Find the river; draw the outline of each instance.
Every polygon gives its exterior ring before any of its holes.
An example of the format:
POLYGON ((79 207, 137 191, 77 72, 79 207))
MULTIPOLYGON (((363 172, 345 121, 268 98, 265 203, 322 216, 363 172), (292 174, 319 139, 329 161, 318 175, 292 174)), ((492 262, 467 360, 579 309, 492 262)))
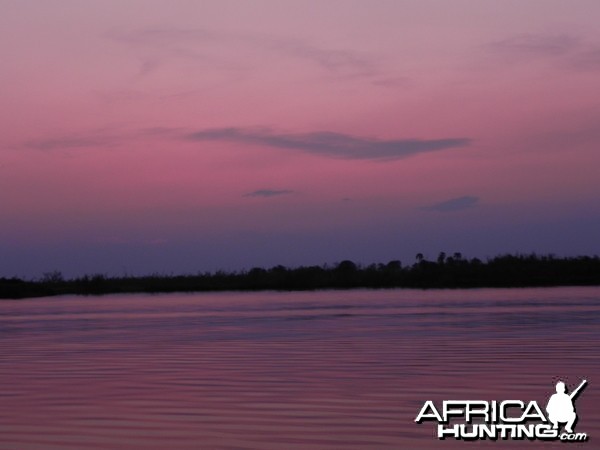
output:
MULTIPOLYGON (((507 399, 536 400, 543 409, 558 380, 564 380, 571 390, 586 378, 589 383, 575 399, 579 419, 575 431, 587 433, 590 443, 570 443, 568 447, 592 448, 600 435, 600 287, 536 289, 414 290, 370 290, 295 292, 209 293, 143 295, 73 296, 0 302, 0 449, 386 449, 539 448, 541 442, 437 440, 435 422, 414 423, 425 400, 503 400, 507 399)), ((544 442, 544 448, 565 448, 561 442, 544 442)))

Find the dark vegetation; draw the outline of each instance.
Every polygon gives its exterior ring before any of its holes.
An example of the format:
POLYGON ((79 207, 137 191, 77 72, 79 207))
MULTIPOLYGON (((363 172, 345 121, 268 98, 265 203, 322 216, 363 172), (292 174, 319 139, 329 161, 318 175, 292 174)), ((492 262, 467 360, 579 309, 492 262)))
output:
POLYGON ((600 258, 584 256, 569 258, 559 258, 554 256, 522 255, 505 255, 482 261, 476 258, 466 259, 458 252, 449 257, 443 252, 432 262, 419 253, 414 264, 403 266, 400 261, 362 266, 347 260, 333 266, 309 266, 294 268, 276 266, 269 269, 255 268, 248 271, 203 273, 195 275, 163 275, 108 277, 104 275, 95 275, 65 280, 60 272, 46 273, 40 280, 24 280, 17 278, 0 278, 0 298, 22 298, 71 294, 88 295, 115 293, 141 293, 243 290, 301 290, 367 288, 454 288, 600 285, 600 258))

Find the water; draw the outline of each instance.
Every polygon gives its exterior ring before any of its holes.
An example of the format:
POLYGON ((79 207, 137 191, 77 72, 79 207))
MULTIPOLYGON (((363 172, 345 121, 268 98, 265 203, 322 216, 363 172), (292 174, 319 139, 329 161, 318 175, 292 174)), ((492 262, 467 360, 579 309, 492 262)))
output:
MULTIPOLYGON (((584 378, 590 383, 575 402, 580 419, 575 430, 588 433, 591 442, 568 446, 592 448, 600 435, 600 288, 555 288, 551 289, 415 291, 411 290, 177 294, 50 298, 0 302, 0 449, 307 449, 445 449, 519 447, 539 448, 541 442, 469 442, 435 439, 435 424, 413 422, 425 400, 464 399, 502 400, 507 399, 536 400, 544 408, 557 380, 562 379, 572 388, 584 378)), ((563 448, 560 443, 544 443, 544 448, 563 448)))

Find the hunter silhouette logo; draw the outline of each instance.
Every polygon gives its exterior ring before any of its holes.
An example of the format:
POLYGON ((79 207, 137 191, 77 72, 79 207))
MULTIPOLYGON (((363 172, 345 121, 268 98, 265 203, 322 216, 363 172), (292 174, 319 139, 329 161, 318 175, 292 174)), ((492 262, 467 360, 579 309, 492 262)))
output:
POLYGON ((573 400, 579 393, 587 383, 587 380, 583 380, 579 386, 570 394, 566 393, 565 382, 559 381, 556 385, 556 393, 550 397, 546 410, 550 421, 553 425, 553 429, 559 429, 559 422, 566 423, 565 430, 568 433, 573 433, 573 427, 577 419, 577 417, 573 403, 573 400))
POLYGON ((442 440, 448 438, 467 440, 488 439, 493 440, 502 439, 525 440, 557 440, 569 442, 580 442, 589 440, 586 433, 575 433, 573 429, 578 419, 573 402, 587 384, 587 380, 583 380, 575 390, 568 394, 565 383, 560 381, 555 385, 556 393, 551 396, 546 407, 547 417, 535 401, 526 402, 519 400, 490 401, 484 400, 444 400, 439 410, 431 399, 425 402, 415 420, 418 424, 429 420, 437 422, 437 437, 442 440), (565 424, 564 431, 560 432, 561 424, 565 424), (461 421, 462 423, 449 423, 452 421, 461 421))

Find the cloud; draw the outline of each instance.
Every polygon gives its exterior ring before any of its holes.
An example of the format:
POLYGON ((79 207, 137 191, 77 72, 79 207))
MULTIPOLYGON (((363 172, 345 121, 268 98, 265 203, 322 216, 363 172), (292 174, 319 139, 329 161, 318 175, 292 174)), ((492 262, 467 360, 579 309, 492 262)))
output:
POLYGON ((273 49, 284 55, 309 60, 328 72, 341 75, 360 76, 368 76, 376 74, 375 64, 372 58, 354 51, 345 49, 331 49, 319 48, 301 40, 279 39, 268 39, 260 38, 256 40, 257 44, 266 44, 273 49))
POLYGON ((141 61, 138 73, 138 78, 151 74, 164 65, 179 60, 198 64, 205 68, 218 69, 228 71, 238 71, 241 67, 238 63, 237 58, 227 58, 229 47, 237 45, 249 45, 241 36, 234 33, 217 32, 198 28, 189 28, 153 27, 127 31, 114 29, 104 35, 108 39, 119 44, 127 46, 142 54, 137 58, 141 61))
POLYGON ((433 205, 422 208, 423 210, 443 212, 449 212, 462 210, 474 207, 479 201, 479 197, 469 196, 461 196, 463 197, 454 198, 437 203, 433 205))
POLYGON ((138 75, 139 77, 143 77, 155 71, 160 66, 160 62, 156 60, 152 59, 146 59, 148 60, 144 60, 141 62, 140 69, 138 75))
POLYGON ((66 136, 35 140, 25 143, 25 147, 37 150, 64 150, 76 148, 97 147, 109 147, 118 143, 122 138, 121 136, 104 133, 93 133, 91 134, 86 134, 66 136))
POLYGON ((594 47, 581 52, 573 57, 571 61, 574 67, 584 70, 591 70, 600 69, 600 47, 594 47))
POLYGON ((293 194, 295 192, 291 190, 282 190, 264 189, 260 189, 262 190, 258 190, 245 194, 244 197, 273 197, 277 196, 293 194))
MULTIPOLYGON (((373 56, 350 49, 321 47, 304 40, 258 33, 225 32, 208 30, 200 28, 165 28, 150 28, 128 31, 112 30, 106 37, 121 44, 146 47, 166 55, 197 59, 201 58, 205 59, 210 58, 206 52, 218 50, 219 57, 226 59, 229 51, 233 48, 252 48, 277 54, 278 56, 306 60, 332 75, 343 77, 368 77, 381 75, 373 56)), ((158 62, 154 60, 150 63, 145 61, 140 69, 140 73, 145 74, 155 69, 158 62)))
POLYGON ((522 34, 489 44, 489 48, 495 51, 505 53, 528 56, 560 56, 571 52, 579 47, 580 41, 578 37, 567 35, 548 35, 522 34))
POLYGON ((131 44, 156 45, 175 44, 179 44, 183 41, 213 40, 223 38, 224 34, 221 34, 198 28, 190 29, 160 27, 150 27, 147 28, 129 31, 125 31, 114 29, 107 33, 106 37, 120 43, 131 44))
POLYGON ((55 137, 50 137, 29 141, 24 143, 24 147, 29 149, 50 151, 59 150, 67 150, 81 148, 105 148, 117 146, 131 140, 142 138, 147 138, 152 139, 162 137, 178 138, 183 134, 181 130, 176 128, 158 127, 148 128, 125 132, 120 130, 107 127, 80 133, 76 133, 55 137))
POLYGON ((600 46, 594 43, 586 41, 576 36, 570 35, 550 35, 522 34, 488 44, 487 48, 497 54, 517 58, 529 60, 533 58, 555 58, 568 68, 578 70, 593 70, 600 69, 600 46))
POLYGON ((351 159, 390 160, 403 158, 421 153, 470 145, 471 140, 467 138, 449 138, 429 140, 410 139, 396 140, 383 140, 359 137, 333 132, 318 132, 298 134, 278 134, 266 129, 219 128, 202 130, 188 135, 187 139, 194 141, 228 141, 251 145, 260 145, 278 148, 294 150, 342 159, 351 159))

